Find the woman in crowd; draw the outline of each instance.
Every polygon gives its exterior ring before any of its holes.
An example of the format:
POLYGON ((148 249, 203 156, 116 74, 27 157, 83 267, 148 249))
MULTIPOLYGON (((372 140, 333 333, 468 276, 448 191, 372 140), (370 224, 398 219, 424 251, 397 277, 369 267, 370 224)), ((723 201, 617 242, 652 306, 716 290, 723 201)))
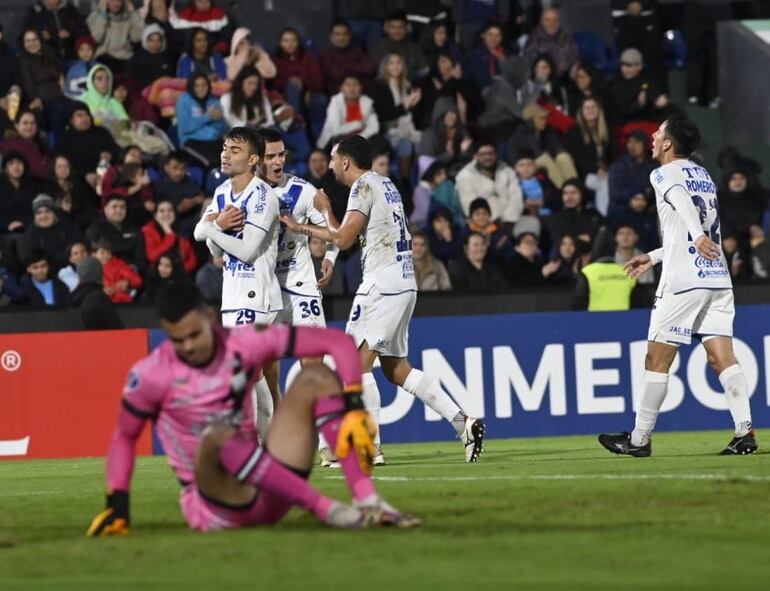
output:
POLYGON ((252 40, 250 30, 245 27, 239 27, 233 34, 230 47, 230 55, 225 59, 228 80, 234 80, 243 68, 247 66, 253 66, 258 70, 263 79, 273 79, 276 75, 276 67, 268 53, 257 43, 252 40))
POLYGON ((547 54, 542 54, 537 57, 532 65, 529 79, 519 92, 519 103, 523 108, 532 103, 537 102, 550 104, 560 111, 566 113, 568 109, 568 94, 566 89, 559 81, 554 63, 547 54))
POLYGON ((450 53, 440 52, 432 60, 428 76, 422 82, 420 86, 422 96, 415 110, 415 123, 419 129, 424 129, 432 123, 432 117, 434 106, 438 100, 445 97, 450 98, 456 103, 462 122, 474 121, 480 110, 481 102, 481 95, 474 85, 463 77, 462 69, 459 62, 450 53))
POLYGON ((197 264, 195 252, 189 240, 179 236, 175 209, 172 201, 167 199, 158 202, 153 218, 142 227, 142 238, 144 258, 148 267, 157 264, 161 256, 171 251, 177 253, 183 263, 183 270, 189 273, 195 272, 197 264))
POLYGON ((228 124, 224 117, 222 106, 219 100, 212 95, 210 78, 203 72, 197 72, 188 79, 187 91, 180 96, 176 104, 176 109, 179 143, 189 151, 208 169, 214 168, 219 165, 222 137, 227 130, 228 124))
POLYGON ((417 230, 412 233, 412 245, 416 280, 419 291, 450 291, 452 287, 447 270, 443 263, 434 257, 430 251, 427 235, 422 230, 417 230))
POLYGON ((74 173, 70 160, 65 154, 59 154, 54 157, 51 173, 52 183, 51 193, 62 219, 75 223, 82 233, 98 216, 97 197, 94 191, 84 180, 74 173))
POLYGON ((201 28, 194 28, 190 32, 186 49, 178 61, 176 77, 188 79, 195 73, 203 73, 213 82, 227 79, 227 70, 224 60, 221 55, 214 53, 208 32, 201 28))
POLYGON ((133 46, 141 41, 144 25, 141 17, 135 9, 132 0, 99 0, 87 18, 87 22, 92 36, 97 43, 96 57, 114 73, 122 73, 134 53, 133 46))
POLYGON ((162 254, 149 271, 142 296, 142 301, 146 303, 153 303, 160 292, 173 283, 181 281, 188 281, 189 279, 178 252, 172 250, 162 254))
POLYGON ((67 101, 62 90, 64 83, 63 71, 52 50, 48 47, 43 45, 39 33, 34 29, 26 29, 22 36, 22 47, 19 57, 21 84, 23 90, 28 101, 28 107, 33 110, 44 113, 47 121, 48 129, 58 133, 64 126, 67 101))
POLYGON ((577 274, 580 270, 580 257, 576 240, 572 235, 566 234, 561 238, 556 247, 554 257, 542 267, 542 274, 548 284, 558 285, 571 284, 576 280, 577 274))
POLYGON ((41 179, 45 178, 49 171, 50 164, 48 148, 39 129, 36 111, 29 109, 22 109, 17 114, 15 121, 15 133, 7 134, 7 138, 0 143, 0 154, 4 155, 12 151, 17 151, 23 154, 30 166, 30 176, 41 179))

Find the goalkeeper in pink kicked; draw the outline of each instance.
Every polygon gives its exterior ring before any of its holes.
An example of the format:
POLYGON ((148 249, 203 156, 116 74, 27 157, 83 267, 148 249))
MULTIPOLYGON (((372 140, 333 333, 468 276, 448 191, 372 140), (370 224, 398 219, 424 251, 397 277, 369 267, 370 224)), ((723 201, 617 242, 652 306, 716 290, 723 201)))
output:
POLYGON ((370 476, 375 428, 361 401, 361 366, 353 339, 338 330, 276 325, 261 329, 250 326, 222 329, 195 286, 177 283, 159 295, 157 308, 168 340, 132 367, 123 394, 117 427, 106 458, 107 506, 93 521, 87 533, 89 537, 127 534, 130 522, 129 493, 135 458, 135 444, 148 420, 153 420, 171 467, 182 486, 179 505, 190 528, 207 531, 275 524, 296 504, 329 526, 347 528, 383 525, 414 528, 421 520, 397 511, 377 495, 370 476), (249 393, 266 363, 282 357, 321 357, 327 354, 335 359, 337 373, 322 365, 303 368, 275 412, 263 445, 259 445, 249 393), (319 431, 334 446, 354 502, 350 506, 322 495, 307 482, 314 459, 319 431))

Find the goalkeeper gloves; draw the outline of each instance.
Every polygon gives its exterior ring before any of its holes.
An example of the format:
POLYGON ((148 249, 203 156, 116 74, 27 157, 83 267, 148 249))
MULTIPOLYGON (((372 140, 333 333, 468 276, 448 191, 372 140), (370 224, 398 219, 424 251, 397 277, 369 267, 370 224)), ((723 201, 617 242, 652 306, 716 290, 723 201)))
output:
POLYGON ((121 535, 126 535, 129 531, 129 495, 128 491, 115 491, 107 496, 107 504, 106 509, 94 518, 87 532, 87 537, 103 537, 121 535))
POLYGON ((365 409, 355 409, 347 412, 343 418, 339 431, 335 453, 338 458, 345 459, 352 450, 356 455, 362 470, 366 475, 371 474, 372 460, 376 454, 376 448, 373 439, 377 432, 377 425, 365 409))

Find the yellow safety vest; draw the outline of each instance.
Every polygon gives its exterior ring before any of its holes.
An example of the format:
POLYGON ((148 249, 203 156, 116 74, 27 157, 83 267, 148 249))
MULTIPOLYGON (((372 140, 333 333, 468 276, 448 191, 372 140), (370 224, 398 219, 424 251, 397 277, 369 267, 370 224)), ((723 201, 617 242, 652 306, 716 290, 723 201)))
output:
POLYGON ((588 280, 589 292, 589 298, 588 311, 607 311, 626 310, 630 309, 631 294, 636 284, 636 280, 628 277, 623 270, 622 266, 615 262, 593 262, 581 270, 588 280))

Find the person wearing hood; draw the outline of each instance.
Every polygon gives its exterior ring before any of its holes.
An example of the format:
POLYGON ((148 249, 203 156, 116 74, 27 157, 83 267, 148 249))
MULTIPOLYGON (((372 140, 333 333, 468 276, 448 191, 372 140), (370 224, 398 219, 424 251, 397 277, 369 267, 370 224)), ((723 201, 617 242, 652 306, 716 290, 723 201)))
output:
POLYGON ((471 150, 473 141, 462 122, 457 106, 452 98, 442 97, 436 102, 433 110, 432 125, 422 133, 418 151, 421 156, 429 156, 437 159, 449 165, 459 161, 467 161, 472 157, 471 150))
POLYGON ((749 235, 751 226, 756 225, 761 226, 763 216, 767 202, 767 194, 746 168, 737 166, 729 173, 726 185, 718 193, 718 197, 721 223, 725 226, 731 228, 737 237, 744 260, 749 260, 749 235))
POLYGON ((330 31, 330 46, 321 52, 319 62, 325 81, 327 95, 332 96, 339 92, 344 81, 349 76, 354 76, 362 81, 371 79, 375 75, 376 66, 361 48, 352 42, 352 34, 350 25, 346 20, 338 19, 332 23, 330 31))
POLYGON ((136 52, 127 65, 127 74, 134 79, 140 88, 144 88, 159 78, 174 75, 167 49, 167 40, 165 30, 158 24, 151 24, 146 26, 142 34, 142 47, 136 52))
POLYGON ((42 43, 40 35, 35 29, 26 29, 22 36, 22 50, 20 54, 20 70, 22 87, 28 101, 28 106, 37 111, 42 110, 46 116, 49 128, 57 133, 64 127, 64 116, 67 102, 62 92, 63 77, 60 65, 54 52, 42 43))
POLYGON ((45 179, 49 174, 50 156, 47 144, 40 133, 37 116, 35 112, 29 109, 22 109, 17 114, 15 120, 15 134, 0 142, 0 154, 6 154, 12 151, 22 152, 29 164, 29 173, 37 179, 45 179))
POLYGON ((207 75, 210 81, 226 80, 227 76, 227 68, 221 55, 213 51, 210 33, 201 28, 196 28, 190 31, 185 51, 181 56, 177 64, 176 77, 188 79, 197 72, 201 72, 207 75))
POLYGON ((29 169, 27 161, 23 154, 18 151, 10 151, 4 156, 2 164, 2 174, 0 174, 0 236, 8 232, 20 233, 32 222, 31 208, 32 202, 38 192, 37 183, 30 180, 29 169))
POLYGON ((74 58, 76 50, 74 43, 76 39, 87 33, 87 27, 81 15, 76 6, 66 0, 38 0, 28 11, 23 24, 24 28, 33 28, 38 31, 47 46, 54 51, 59 60, 70 60, 74 58))
POLYGON ((171 16, 171 23, 174 28, 180 30, 187 30, 195 28, 203 28, 211 33, 213 50, 221 55, 226 55, 233 30, 233 23, 224 9, 216 5, 213 0, 189 0, 186 6, 179 11, 177 16, 171 16))
POLYGON ((96 41, 89 35, 83 35, 76 40, 75 45, 75 50, 77 58, 70 66, 67 72, 65 80, 65 94, 70 98, 74 100, 81 100, 87 89, 87 84, 88 74, 97 63, 94 58, 96 50, 96 41))
POLYGON ((100 0, 86 19, 93 38, 98 42, 96 56, 109 67, 112 72, 122 73, 128 60, 133 56, 133 44, 141 42, 143 26, 142 18, 136 10, 131 0, 100 0))
POLYGON ((233 34, 230 46, 230 54, 225 60, 228 81, 233 81, 244 67, 253 66, 258 70, 263 79, 270 79, 275 78, 277 71, 276 66, 270 56, 262 47, 251 39, 251 31, 245 27, 239 27, 233 34))
POLYGON ((524 56, 528 64, 532 65, 540 54, 548 54, 556 66, 558 78, 564 76, 578 60, 579 56, 577 47, 571 35, 561 27, 560 14, 557 8, 553 7, 543 11, 539 24, 531 34, 524 49, 524 56))
POLYGON ((211 83, 206 73, 198 72, 190 77, 187 84, 187 91, 180 96, 176 104, 176 109, 179 143, 183 146, 196 152, 202 163, 208 168, 218 167, 220 157, 222 138, 228 127, 220 101, 211 94, 211 83))
POLYGON ((77 102, 71 107, 68 127, 57 139, 56 148, 69 158, 72 165, 78 173, 85 175, 90 185, 95 186, 94 172, 101 160, 109 162, 115 158, 118 152, 118 147, 109 131, 101 127, 95 126, 88 106, 81 102, 77 102))
POLYGON ((87 89, 82 99, 88 107, 95 124, 106 128, 112 131, 130 123, 130 119, 123 105, 112 96, 113 78, 112 73, 108 67, 98 63, 90 71, 87 78, 87 89))
POLYGON ((163 31, 168 47, 167 47, 169 58, 172 64, 177 63, 180 54, 184 45, 185 36, 184 31, 175 29, 172 23, 178 16, 175 7, 175 0, 143 0, 142 7, 139 8, 139 13, 146 27, 150 25, 158 25, 163 31))
POLYGON ((351 74, 344 79, 339 92, 331 97, 326 111, 326 115, 322 131, 316 143, 317 148, 324 150, 328 144, 350 135, 358 135, 370 139, 379 132, 380 124, 371 98, 362 94, 362 86, 360 80, 351 74))
POLYGON ((99 260, 91 256, 86 256, 76 266, 79 283, 77 287, 70 297, 70 306, 73 311, 73 317, 75 328, 83 330, 112 330, 123 329, 124 325, 117 311, 116 306, 104 291, 103 280, 103 267, 99 260))

